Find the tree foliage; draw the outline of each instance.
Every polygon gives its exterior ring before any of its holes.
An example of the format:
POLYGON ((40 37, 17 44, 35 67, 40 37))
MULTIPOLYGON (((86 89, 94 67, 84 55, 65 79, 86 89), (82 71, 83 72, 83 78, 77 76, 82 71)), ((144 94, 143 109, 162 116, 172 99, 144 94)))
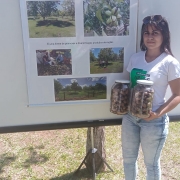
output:
POLYGON ((122 62, 124 59, 124 49, 123 47, 120 51, 119 49, 119 57, 122 62))
POLYGON ((71 85, 69 85, 67 86, 62 90, 65 91, 71 91, 71 85))
POLYGON ((59 81, 55 80, 54 80, 54 84, 55 94, 58 94, 61 89, 62 91, 63 87, 62 85, 59 81))
POLYGON ((81 87, 77 81, 74 81, 70 84, 64 87, 63 86, 58 80, 54 80, 54 85, 55 93, 57 94, 61 91, 76 91, 74 92, 80 91, 78 92, 82 91, 86 92, 93 91, 106 91, 106 87, 107 89, 106 85, 105 85, 101 83, 97 83, 94 85, 92 85, 92 84, 88 86, 88 85, 81 87))
POLYGON ((106 85, 100 83, 96 83, 95 87, 94 85, 95 90, 101 91, 105 91, 106 89, 106 85))
POLYGON ((96 58, 91 49, 90 51, 90 61, 94 62, 95 60, 96 62, 96 58))
POLYGON ((71 90, 76 91, 74 92, 79 91, 83 90, 82 89, 81 85, 80 87, 77 81, 76 83, 75 81, 71 83, 71 90))
POLYGON ((38 9, 37 2, 35 1, 31 1, 27 2, 27 10, 28 16, 32 16, 36 17, 38 14, 38 9))
POLYGON ((64 0, 61 5, 62 5, 63 9, 63 13, 66 15, 68 15, 72 17, 72 20, 75 16, 75 4, 74 0, 64 0))
POLYGON ((99 59, 107 61, 117 61, 119 58, 116 53, 111 49, 113 48, 104 48, 106 49, 101 49, 99 54, 98 57, 99 59))
POLYGON ((58 11, 57 6, 58 5, 60 5, 60 1, 28 1, 27 4, 27 10, 28 16, 35 16, 35 18, 38 14, 39 15, 43 17, 43 20, 45 20, 45 18, 58 11))
POLYGON ((88 86, 84 86, 83 89, 83 91, 88 91, 88 89, 89 91, 88 86))
POLYGON ((110 61, 108 60, 112 61, 113 59, 114 51, 113 53, 112 48, 105 48, 101 49, 98 55, 98 58, 99 60, 110 61))
POLYGON ((113 61, 111 62, 119 61, 119 60, 123 61, 124 57, 124 48, 120 49, 119 52, 120 53, 115 53, 112 48, 102 48, 99 53, 97 59, 94 55, 92 49, 90 52, 90 60, 91 62, 98 61, 107 61, 105 62, 113 61))

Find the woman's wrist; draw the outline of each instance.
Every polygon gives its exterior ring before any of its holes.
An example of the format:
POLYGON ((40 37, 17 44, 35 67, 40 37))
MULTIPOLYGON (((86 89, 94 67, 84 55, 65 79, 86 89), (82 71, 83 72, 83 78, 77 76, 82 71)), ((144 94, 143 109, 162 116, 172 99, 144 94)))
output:
POLYGON ((162 116, 162 115, 158 110, 156 111, 155 112, 155 113, 158 118, 162 116))

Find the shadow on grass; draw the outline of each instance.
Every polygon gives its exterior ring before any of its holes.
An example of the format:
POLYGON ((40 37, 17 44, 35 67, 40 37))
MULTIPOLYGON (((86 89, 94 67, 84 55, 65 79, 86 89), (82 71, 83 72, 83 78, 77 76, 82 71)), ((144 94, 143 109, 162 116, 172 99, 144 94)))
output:
POLYGON ((40 17, 28 17, 28 20, 36 20, 40 19, 40 17))
POLYGON ((16 160, 16 157, 12 155, 8 155, 7 153, 0 155, 0 173, 3 173, 3 169, 4 167, 9 165, 16 160))
MULTIPOLYGON (((108 62, 108 64, 105 64, 106 67, 110 66, 116 63, 116 64, 120 62, 108 62)), ((94 62, 93 66, 99 66, 99 68, 104 68, 104 66, 103 64, 101 65, 98 63, 95 64, 94 62)), ((90 62, 90 64, 91 64, 91 63, 90 62)))
MULTIPOLYGON (((98 64, 94 64, 94 66, 99 66, 101 68, 105 67, 102 65, 101 66, 97 63, 98 64)), ((105 66, 107 67, 111 65, 113 65, 113 63, 109 63, 105 66)))
POLYGON ((75 172, 65 174, 61 176, 52 178, 48 180, 80 180, 85 178, 88 179, 92 179, 92 176, 86 168, 83 169, 80 169, 78 172, 78 174, 74 173, 75 172))
MULTIPOLYGON (((73 173, 68 173, 58 177, 51 178, 48 180, 86 180, 84 179, 89 180, 93 179, 93 175, 92 171, 91 174, 89 170, 88 172, 88 169, 84 168, 85 169, 81 169, 77 172, 79 173, 71 172, 73 173)), ((112 171, 104 171, 106 172, 98 173, 99 174, 112 173, 110 172, 112 171)))
POLYGON ((70 22, 66 21, 54 20, 41 20, 39 21, 38 21, 36 25, 37 27, 40 26, 52 26, 50 25, 63 28, 64 27, 74 26, 74 24, 70 22))
MULTIPOLYGON (((23 165, 23 167, 27 168, 31 166, 33 164, 40 164, 45 162, 49 159, 48 158, 46 155, 38 154, 36 150, 32 147, 30 147, 29 150, 29 158, 26 159, 23 165)), ((38 149, 42 149, 44 147, 37 147, 38 149)))

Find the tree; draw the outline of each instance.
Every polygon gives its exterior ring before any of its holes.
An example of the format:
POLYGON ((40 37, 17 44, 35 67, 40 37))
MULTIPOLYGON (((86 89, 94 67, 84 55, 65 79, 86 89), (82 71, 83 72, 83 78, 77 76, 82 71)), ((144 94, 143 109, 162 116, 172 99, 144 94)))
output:
POLYGON ((78 91, 82 91, 82 87, 80 86, 78 86, 78 91))
POLYGON ((67 91, 71 91, 71 86, 69 85, 67 86, 62 90, 67 91))
POLYGON ((89 88, 90 91, 94 91, 95 90, 94 86, 90 85, 89 88))
POLYGON ((100 83, 96 83, 95 87, 94 85, 95 90, 100 91, 105 91, 106 89, 106 85, 100 83))
POLYGON ((93 53, 91 49, 90 52, 90 61, 92 62, 96 61, 96 58, 93 53))
POLYGON ((119 49, 119 57, 121 61, 124 61, 124 49, 123 47, 120 51, 119 49))
POLYGON ((49 16, 53 13, 57 12, 58 11, 57 6, 58 5, 60 4, 60 1, 31 1, 27 2, 28 15, 40 15, 44 18, 42 19, 45 20, 45 18, 49 16))
POLYGON ((86 86, 84 86, 83 89, 83 91, 88 91, 88 87, 86 86))
POLYGON ((81 89, 82 90, 81 86, 79 86, 78 82, 75 81, 71 83, 71 89, 75 91, 75 92, 81 89))
POLYGON ((65 15, 65 11, 64 10, 60 10, 62 11, 59 11, 59 16, 63 17, 61 18, 63 19, 65 15))
POLYGON ((118 55, 114 53, 113 52, 113 56, 112 61, 117 61, 118 59, 118 55))
POLYGON ((75 4, 74 0, 64 0, 62 4, 63 10, 65 14, 71 16, 73 21, 74 18, 75 16, 75 4))
POLYGON ((53 11, 51 15, 57 17, 61 16, 60 15, 59 11, 57 10, 58 11, 53 11))
POLYGON ((59 91, 63 89, 63 87, 61 83, 59 81, 55 80, 54 81, 54 88, 56 96, 59 92, 59 91))
POLYGON ((102 49, 101 49, 98 55, 98 59, 101 60, 107 61, 107 64, 109 60, 112 61, 114 52, 113 53, 112 48, 104 48, 102 49))
POLYGON ((38 9, 37 2, 35 1, 30 1, 28 2, 27 3, 27 12, 28 16, 34 16, 34 18, 36 18, 38 14, 38 9))

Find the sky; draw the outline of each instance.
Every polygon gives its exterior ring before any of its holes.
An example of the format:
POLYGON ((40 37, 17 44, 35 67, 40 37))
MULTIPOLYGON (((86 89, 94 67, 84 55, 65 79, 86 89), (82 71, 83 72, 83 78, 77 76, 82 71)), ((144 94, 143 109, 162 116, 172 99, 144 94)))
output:
MULTIPOLYGON (((61 5, 64 1, 65 0, 54 0, 56 1, 60 1, 60 5, 57 6, 58 9, 61 10, 63 9, 61 5)), ((76 0, 74 0, 74 1, 75 1, 76 0)))
POLYGON ((57 79, 63 86, 64 87, 69 86, 67 85, 71 85, 72 82, 78 82, 78 84, 82 87, 86 86, 95 85, 96 83, 100 83, 106 85, 106 77, 87 77, 83 78, 73 78, 57 79))
POLYGON ((61 5, 62 4, 64 0, 60 0, 60 5, 57 5, 58 10, 62 10, 63 9, 61 5))
MULTIPOLYGON (((92 48, 91 50, 97 59, 99 53, 102 48, 92 48)), ((113 53, 119 54, 119 50, 123 49, 121 48, 123 47, 119 47, 117 48, 113 48, 111 49, 115 52, 113 53)), ((106 48, 105 47, 105 49, 106 49, 106 48)))

